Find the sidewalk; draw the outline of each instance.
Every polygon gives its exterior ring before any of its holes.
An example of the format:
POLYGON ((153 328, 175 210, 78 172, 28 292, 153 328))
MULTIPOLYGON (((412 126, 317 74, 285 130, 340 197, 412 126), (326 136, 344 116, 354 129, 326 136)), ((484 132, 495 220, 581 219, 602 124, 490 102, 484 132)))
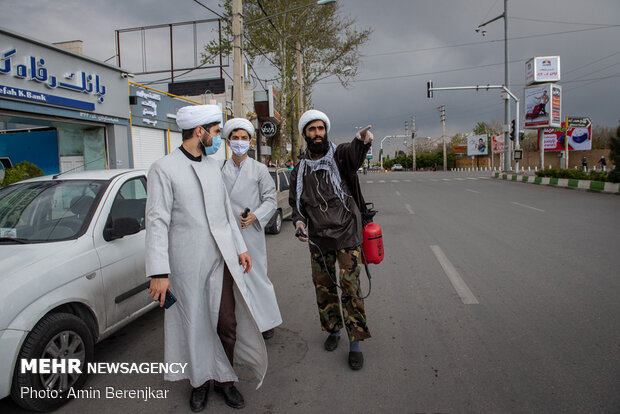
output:
POLYGON ((514 181, 558 187, 570 188, 598 192, 620 194, 620 183, 603 182, 597 181, 571 179, 547 177, 542 177, 510 173, 511 174, 495 172, 492 178, 514 181))

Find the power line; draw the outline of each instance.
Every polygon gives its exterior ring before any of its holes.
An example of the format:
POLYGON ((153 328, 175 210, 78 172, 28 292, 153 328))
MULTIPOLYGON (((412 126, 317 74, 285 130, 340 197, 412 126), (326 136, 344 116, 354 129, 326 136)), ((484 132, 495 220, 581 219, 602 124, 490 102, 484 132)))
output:
MULTIPOLYGON (((473 42, 464 43, 416 49, 405 50, 362 55, 365 57, 373 57, 399 54, 423 52, 450 48, 454 48, 477 45, 481 45, 491 43, 504 42, 504 39, 496 39, 498 40, 493 40, 473 42)), ((620 27, 620 25, 606 25, 593 28, 589 28, 570 30, 565 31, 530 35, 515 37, 509 37, 508 41, 527 39, 538 37, 543 37, 563 34, 604 29, 611 28, 620 27)))
POLYGON ((192 0, 196 3, 213 13, 217 16, 224 20, 228 21, 229 19, 216 12, 199 1, 197 0, 192 0))
MULTIPOLYGON (((404 78, 443 73, 447 73, 475 69, 494 66, 504 65, 504 61, 499 63, 497 63, 482 65, 468 67, 464 67, 446 70, 438 71, 426 72, 413 74, 394 76, 374 78, 364 79, 359 79, 354 82, 363 82, 383 80, 401 79, 404 78)), ((510 61, 509 63, 515 63, 524 62, 528 59, 519 59, 510 61)), ((329 82, 317 82, 320 84, 336 84, 340 82, 327 81, 329 82)), ((483 88, 483 85, 480 86, 483 88)))
POLYGON ((607 24, 601 23, 593 23, 573 22, 559 21, 539 19, 525 18, 519 17, 509 16, 509 19, 528 21, 548 23, 566 24, 571 25, 581 25, 598 26, 607 27, 618 26, 616 25, 607 24))

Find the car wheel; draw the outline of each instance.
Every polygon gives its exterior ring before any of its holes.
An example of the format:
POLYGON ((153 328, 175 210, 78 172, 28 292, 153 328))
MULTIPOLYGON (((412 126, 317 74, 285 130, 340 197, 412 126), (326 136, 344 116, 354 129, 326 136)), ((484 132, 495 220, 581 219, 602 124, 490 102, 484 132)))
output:
POLYGON ((17 404, 29 410, 44 411, 50 411, 66 403, 68 399, 67 395, 70 390, 76 391, 82 388, 86 380, 86 364, 92 360, 94 347, 94 342, 92 334, 85 322, 73 314, 63 313, 54 313, 47 315, 39 321, 26 338, 19 353, 13 377, 11 396, 17 404), (21 372, 21 359, 38 361, 40 359, 79 359, 81 373, 41 373, 21 372), (21 392, 27 390, 26 396, 21 392))
POLYGON ((270 222, 270 224, 268 228, 267 229, 268 233, 273 234, 279 234, 281 230, 282 224, 282 212, 279 210, 277 210, 274 216, 270 222))

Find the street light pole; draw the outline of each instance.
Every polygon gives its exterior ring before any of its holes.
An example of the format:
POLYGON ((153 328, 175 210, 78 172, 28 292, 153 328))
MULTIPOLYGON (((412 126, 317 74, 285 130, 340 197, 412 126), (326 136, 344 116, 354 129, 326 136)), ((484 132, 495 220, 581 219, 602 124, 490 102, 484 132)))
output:
MULTIPOLYGON (((504 54, 505 76, 504 86, 510 91, 509 72, 509 59, 508 36, 508 15, 507 6, 508 0, 504 0, 504 13, 490 20, 479 25, 475 32, 480 32, 480 29, 490 23, 502 18, 504 19, 504 54)), ((504 169, 506 171, 511 171, 511 152, 509 135, 510 133, 509 129, 510 121, 510 101, 507 95, 505 98, 505 120, 503 128, 505 146, 504 169)), ((482 30, 482 35, 486 35, 486 31, 482 30)))

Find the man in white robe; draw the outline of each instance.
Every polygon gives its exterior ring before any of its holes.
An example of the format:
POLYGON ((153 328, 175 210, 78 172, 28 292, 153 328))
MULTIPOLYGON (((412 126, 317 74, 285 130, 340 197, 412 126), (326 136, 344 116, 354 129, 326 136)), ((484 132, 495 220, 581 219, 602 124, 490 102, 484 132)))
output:
POLYGON ((247 153, 249 149, 251 140, 254 135, 254 128, 250 121, 243 118, 234 118, 227 121, 224 127, 223 135, 232 151, 232 159, 227 161, 222 168, 222 175, 228 191, 233 212, 237 217, 241 232, 249 253, 252 258, 252 268, 246 281, 251 299, 250 304, 257 323, 265 339, 271 338, 274 333, 274 328, 282 323, 282 319, 277 302, 274 287, 268 276, 267 265, 267 256, 264 230, 277 208, 277 202, 275 184, 265 165, 249 157, 247 153), (247 207, 250 211, 243 217, 247 207))
POLYGON ((165 374, 165 379, 170 381, 189 379, 193 388, 190 398, 190 406, 195 413, 205 408, 211 379, 216 380, 215 391, 222 394, 230 407, 239 408, 244 406, 243 397, 233 384, 239 380, 233 368, 233 361, 251 367, 261 386, 267 367, 267 355, 264 342, 253 315, 246 283, 251 265, 251 260, 237 224, 237 216, 232 212, 218 161, 205 155, 219 139, 221 120, 221 109, 214 105, 200 105, 181 108, 177 114, 177 123, 182 130, 183 142, 179 148, 154 163, 148 172, 148 193, 146 209, 146 275, 152 278, 148 293, 163 306, 168 288, 178 301, 165 311, 165 359, 167 363, 179 362, 188 364, 183 372, 165 374))

